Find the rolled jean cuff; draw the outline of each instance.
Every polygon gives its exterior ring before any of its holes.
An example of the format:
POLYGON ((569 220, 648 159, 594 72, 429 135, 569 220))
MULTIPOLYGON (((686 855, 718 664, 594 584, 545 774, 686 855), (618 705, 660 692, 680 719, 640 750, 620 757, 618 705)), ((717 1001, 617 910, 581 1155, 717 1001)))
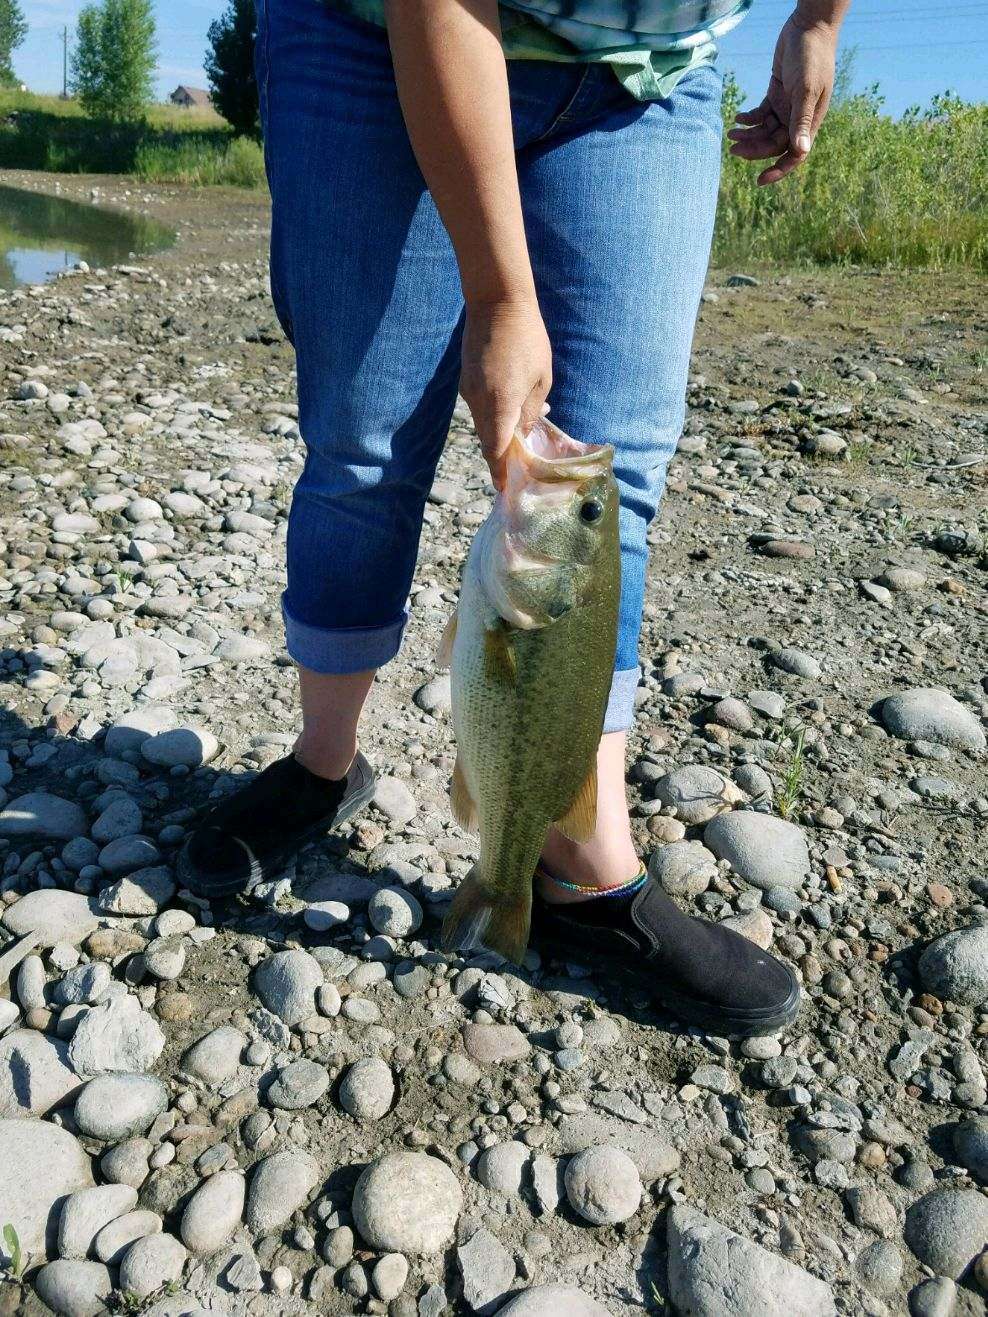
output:
POLYGON ((295 662, 308 669, 323 674, 347 674, 378 668, 393 659, 398 653, 408 616, 406 610, 394 621, 382 626, 338 629, 316 627, 300 621, 290 613, 285 594, 281 601, 288 653, 295 662))
POLYGON ((640 668, 636 666, 632 669, 618 670, 614 672, 604 720, 603 733, 609 733, 627 730, 633 725, 635 710, 635 697, 640 675, 640 668))

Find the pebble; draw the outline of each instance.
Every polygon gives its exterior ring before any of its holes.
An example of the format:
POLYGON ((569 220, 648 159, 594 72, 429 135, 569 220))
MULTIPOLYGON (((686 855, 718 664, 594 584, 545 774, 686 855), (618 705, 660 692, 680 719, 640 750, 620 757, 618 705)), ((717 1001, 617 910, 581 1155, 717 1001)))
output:
POLYGON ((77 803, 44 791, 34 791, 19 796, 7 803, 0 812, 0 837, 9 839, 30 838, 58 841, 66 841, 85 834, 88 827, 87 813, 77 803))
POLYGON ((219 1171, 202 1182, 188 1201, 182 1213, 180 1231, 182 1241, 191 1254, 210 1255, 216 1252, 231 1238, 241 1221, 245 1204, 246 1186, 243 1174, 238 1171, 219 1171))
POLYGON ((692 899, 706 891, 717 874, 717 860, 715 855, 700 842, 682 840, 656 849, 649 858, 648 871, 670 895, 692 899))
POLYGON ((152 765, 167 768, 181 767, 195 768, 210 762, 218 751, 219 745, 215 736, 206 729, 177 727, 148 737, 141 742, 140 751, 145 760, 152 765))
POLYGON ((352 1209, 356 1226, 366 1243, 375 1250, 399 1252, 407 1256, 424 1256, 439 1252, 452 1237, 461 1209, 463 1196, 457 1179, 444 1163, 423 1153, 395 1151, 376 1158, 361 1174, 354 1189, 352 1209))
POLYGON ((325 1094, 329 1087, 329 1075, 325 1067, 306 1058, 292 1063, 281 1070, 267 1091, 267 1100, 271 1106, 288 1111, 300 1110, 313 1105, 325 1094))
POLYGON ((266 1235, 284 1225, 293 1214, 305 1201, 321 1177, 320 1167, 312 1155, 300 1150, 287 1150, 272 1154, 259 1162, 253 1171, 247 1194, 246 1221, 249 1229, 255 1234, 266 1235))
POLYGON ((655 798, 664 805, 674 810, 679 820, 689 825, 704 823, 721 813, 741 797, 735 787, 715 770, 700 766, 691 766, 677 769, 661 778, 655 784, 655 798))
POLYGON ((143 1301, 162 1287, 179 1281, 185 1263, 188 1250, 173 1236, 163 1232, 144 1237, 133 1244, 126 1253, 120 1265, 119 1288, 132 1294, 139 1301, 143 1301))
POLYGON ((788 674, 811 680, 819 679, 822 674, 822 667, 818 659, 804 651, 797 648, 783 647, 771 653, 771 659, 775 667, 788 674))
POLYGON ((60 1207, 71 1193, 94 1186, 90 1160, 72 1134, 51 1123, 30 1118, 0 1119, 0 1167, 30 1168, 30 1174, 0 1174, 0 1222, 13 1225, 24 1253, 52 1257, 56 1250, 60 1207))
POLYGON ((531 1052, 531 1044, 515 1025, 480 1024, 472 1023, 463 1028, 463 1038, 466 1051, 473 1060, 481 1064, 506 1062, 522 1059, 531 1052))
POLYGON ((377 782, 373 799, 374 804, 393 824, 402 825, 408 823, 416 816, 418 806, 409 788, 398 778, 391 776, 381 776, 377 782))
POLYGON ((360 1121, 373 1121, 381 1119, 390 1109, 394 1101, 395 1087, 392 1071, 386 1062, 376 1057, 365 1057, 355 1062, 346 1072, 339 1088, 339 1101, 343 1109, 360 1121))
POLYGON ((243 1053, 247 1045, 247 1037, 233 1025, 220 1025, 198 1040, 181 1057, 181 1068, 189 1075, 212 1087, 218 1087, 233 1076, 238 1070, 243 1053))
POLYGON ((106 1074, 90 1080, 82 1089, 76 1101, 73 1113, 79 1132, 105 1142, 117 1142, 145 1132, 168 1105, 168 1091, 160 1079, 144 1074, 106 1074))
POLYGON ((977 1007, 988 1001, 988 924, 979 924, 946 934, 932 942, 920 956, 918 969, 925 988, 939 997, 969 1006, 977 1007))
POLYGON ((264 1005, 288 1025, 293 1026, 316 1013, 315 992, 324 982, 323 972, 317 960, 307 952, 299 950, 285 950, 271 955, 257 967, 254 977, 254 988, 264 1005))
POLYGON ((917 688, 901 692, 886 699, 881 706, 882 721, 892 735, 908 741, 926 741, 961 750, 969 750, 979 753, 984 751, 988 743, 985 732, 978 718, 946 691, 933 688, 917 688))
POLYGON ((96 1076, 108 1071, 144 1073, 154 1065, 164 1048, 166 1040, 162 1029, 153 1016, 143 1010, 135 997, 125 994, 99 1006, 89 1008, 81 1017, 69 1043, 69 1058, 76 1072, 83 1076, 96 1076))
POLYGON ((407 938, 414 934, 421 926, 423 919, 422 907, 411 894, 399 888, 382 888, 373 895, 368 905, 368 917, 375 930, 384 935, 397 938, 407 938))
POLYGON ((512 1140, 486 1149, 478 1159, 476 1170, 478 1180, 489 1190, 507 1196, 520 1195, 524 1171, 530 1156, 530 1149, 522 1143, 512 1140))
POLYGON ((1 920, 5 928, 18 937, 35 934, 39 948, 50 948, 63 941, 76 947, 95 930, 99 923, 99 912, 87 896, 52 888, 29 892, 7 907, 1 920))
POLYGON ((979 1184, 988 1184, 988 1116, 975 1116, 957 1125, 953 1132, 953 1142, 956 1157, 960 1165, 964 1166, 979 1184))
POLYGON ((810 872, 810 858, 805 834, 796 824, 755 811, 737 810, 714 818, 704 830, 703 843, 719 859, 727 860, 734 872, 753 886, 766 891, 774 887, 796 888, 801 886, 810 872))
POLYGON ((59 1259, 45 1265, 34 1278, 34 1285, 38 1295, 51 1311, 64 1317, 95 1317, 107 1311, 106 1303, 115 1287, 109 1269, 100 1263, 89 1261, 59 1259))
POLYGON ((112 1221, 99 1232, 94 1242, 94 1249, 99 1260, 109 1265, 119 1265, 134 1243, 159 1233, 162 1229, 162 1218, 154 1211, 138 1209, 121 1216, 112 1221))
POLYGON ((487 1228, 481 1227, 464 1243, 457 1248, 457 1261, 463 1284, 463 1299, 470 1311, 480 1314, 491 1314, 497 1309, 514 1281, 516 1269, 513 1257, 487 1228))
POLYGON ((905 1217, 905 1241, 917 1258, 937 1274, 954 1279, 960 1278, 977 1253, 983 1249, 988 1241, 988 1199, 975 1189, 938 1188, 926 1194, 910 1206, 905 1217))
POLYGON ((81 1080, 71 1062, 67 1044, 34 1029, 16 1029, 0 1037, 0 1117, 29 1116, 42 1116, 70 1101, 80 1089, 81 1080))
POLYGON ((643 1191, 638 1169, 628 1155, 617 1148, 606 1146, 588 1149, 574 1156, 566 1167, 565 1176, 566 1195, 571 1206, 581 1217, 594 1225, 613 1224, 626 1220, 638 1211, 643 1191))
POLYGON ((610 1317, 610 1312, 594 1299, 574 1286, 563 1284, 544 1284, 535 1286, 512 1298, 507 1305, 499 1310, 499 1317, 610 1317))

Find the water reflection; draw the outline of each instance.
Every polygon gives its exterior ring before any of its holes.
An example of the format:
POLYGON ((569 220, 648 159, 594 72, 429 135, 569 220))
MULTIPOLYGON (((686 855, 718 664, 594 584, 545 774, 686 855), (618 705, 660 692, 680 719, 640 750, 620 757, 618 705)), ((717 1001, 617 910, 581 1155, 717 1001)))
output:
POLYGON ((124 262, 133 256, 168 246, 174 239, 173 231, 154 220, 65 199, 0 185, 0 287, 8 289, 24 284, 44 282, 83 259, 92 266, 104 266, 124 262))

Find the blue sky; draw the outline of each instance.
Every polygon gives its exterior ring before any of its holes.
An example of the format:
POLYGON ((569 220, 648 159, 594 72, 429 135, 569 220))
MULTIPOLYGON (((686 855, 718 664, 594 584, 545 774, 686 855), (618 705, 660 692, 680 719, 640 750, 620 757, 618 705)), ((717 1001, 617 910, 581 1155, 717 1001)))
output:
MULTIPOLYGON (((857 46, 856 85, 880 82, 889 111, 897 115, 910 104, 928 101, 934 93, 950 88, 969 100, 988 100, 988 0, 961 0, 948 5, 931 0, 855 0, 843 31, 843 44, 857 46)), ((205 86, 201 63, 208 23, 225 8, 225 0, 158 0, 159 67, 158 92, 163 99, 179 82, 205 86)), ((61 28, 67 23, 71 34, 84 0, 21 0, 31 31, 15 58, 16 71, 33 90, 54 91, 61 88, 61 28)), ((760 99, 766 85, 775 35, 792 6, 792 0, 756 0, 750 16, 722 45, 722 65, 735 71, 751 102, 760 99)))

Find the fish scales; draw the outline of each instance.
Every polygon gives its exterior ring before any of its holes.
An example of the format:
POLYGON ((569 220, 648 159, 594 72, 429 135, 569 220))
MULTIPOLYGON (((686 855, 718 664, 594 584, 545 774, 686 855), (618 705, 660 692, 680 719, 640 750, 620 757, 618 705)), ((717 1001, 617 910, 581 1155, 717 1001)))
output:
MULTIPOLYGON (((580 445, 544 422, 539 451, 534 456, 518 437, 509 458, 507 489, 476 536, 465 566, 452 651, 453 722, 458 754, 454 798, 463 822, 475 822, 481 837, 481 858, 458 892, 443 932, 446 945, 485 945, 519 962, 527 945, 534 871, 549 827, 565 817, 593 771, 613 670, 620 588, 617 488, 611 470, 612 450, 606 446, 580 445), (588 508, 599 515, 591 525, 585 521, 588 508), (465 818, 472 803, 476 819, 465 818)), ((594 775, 590 817, 591 831, 596 803, 594 775)))

